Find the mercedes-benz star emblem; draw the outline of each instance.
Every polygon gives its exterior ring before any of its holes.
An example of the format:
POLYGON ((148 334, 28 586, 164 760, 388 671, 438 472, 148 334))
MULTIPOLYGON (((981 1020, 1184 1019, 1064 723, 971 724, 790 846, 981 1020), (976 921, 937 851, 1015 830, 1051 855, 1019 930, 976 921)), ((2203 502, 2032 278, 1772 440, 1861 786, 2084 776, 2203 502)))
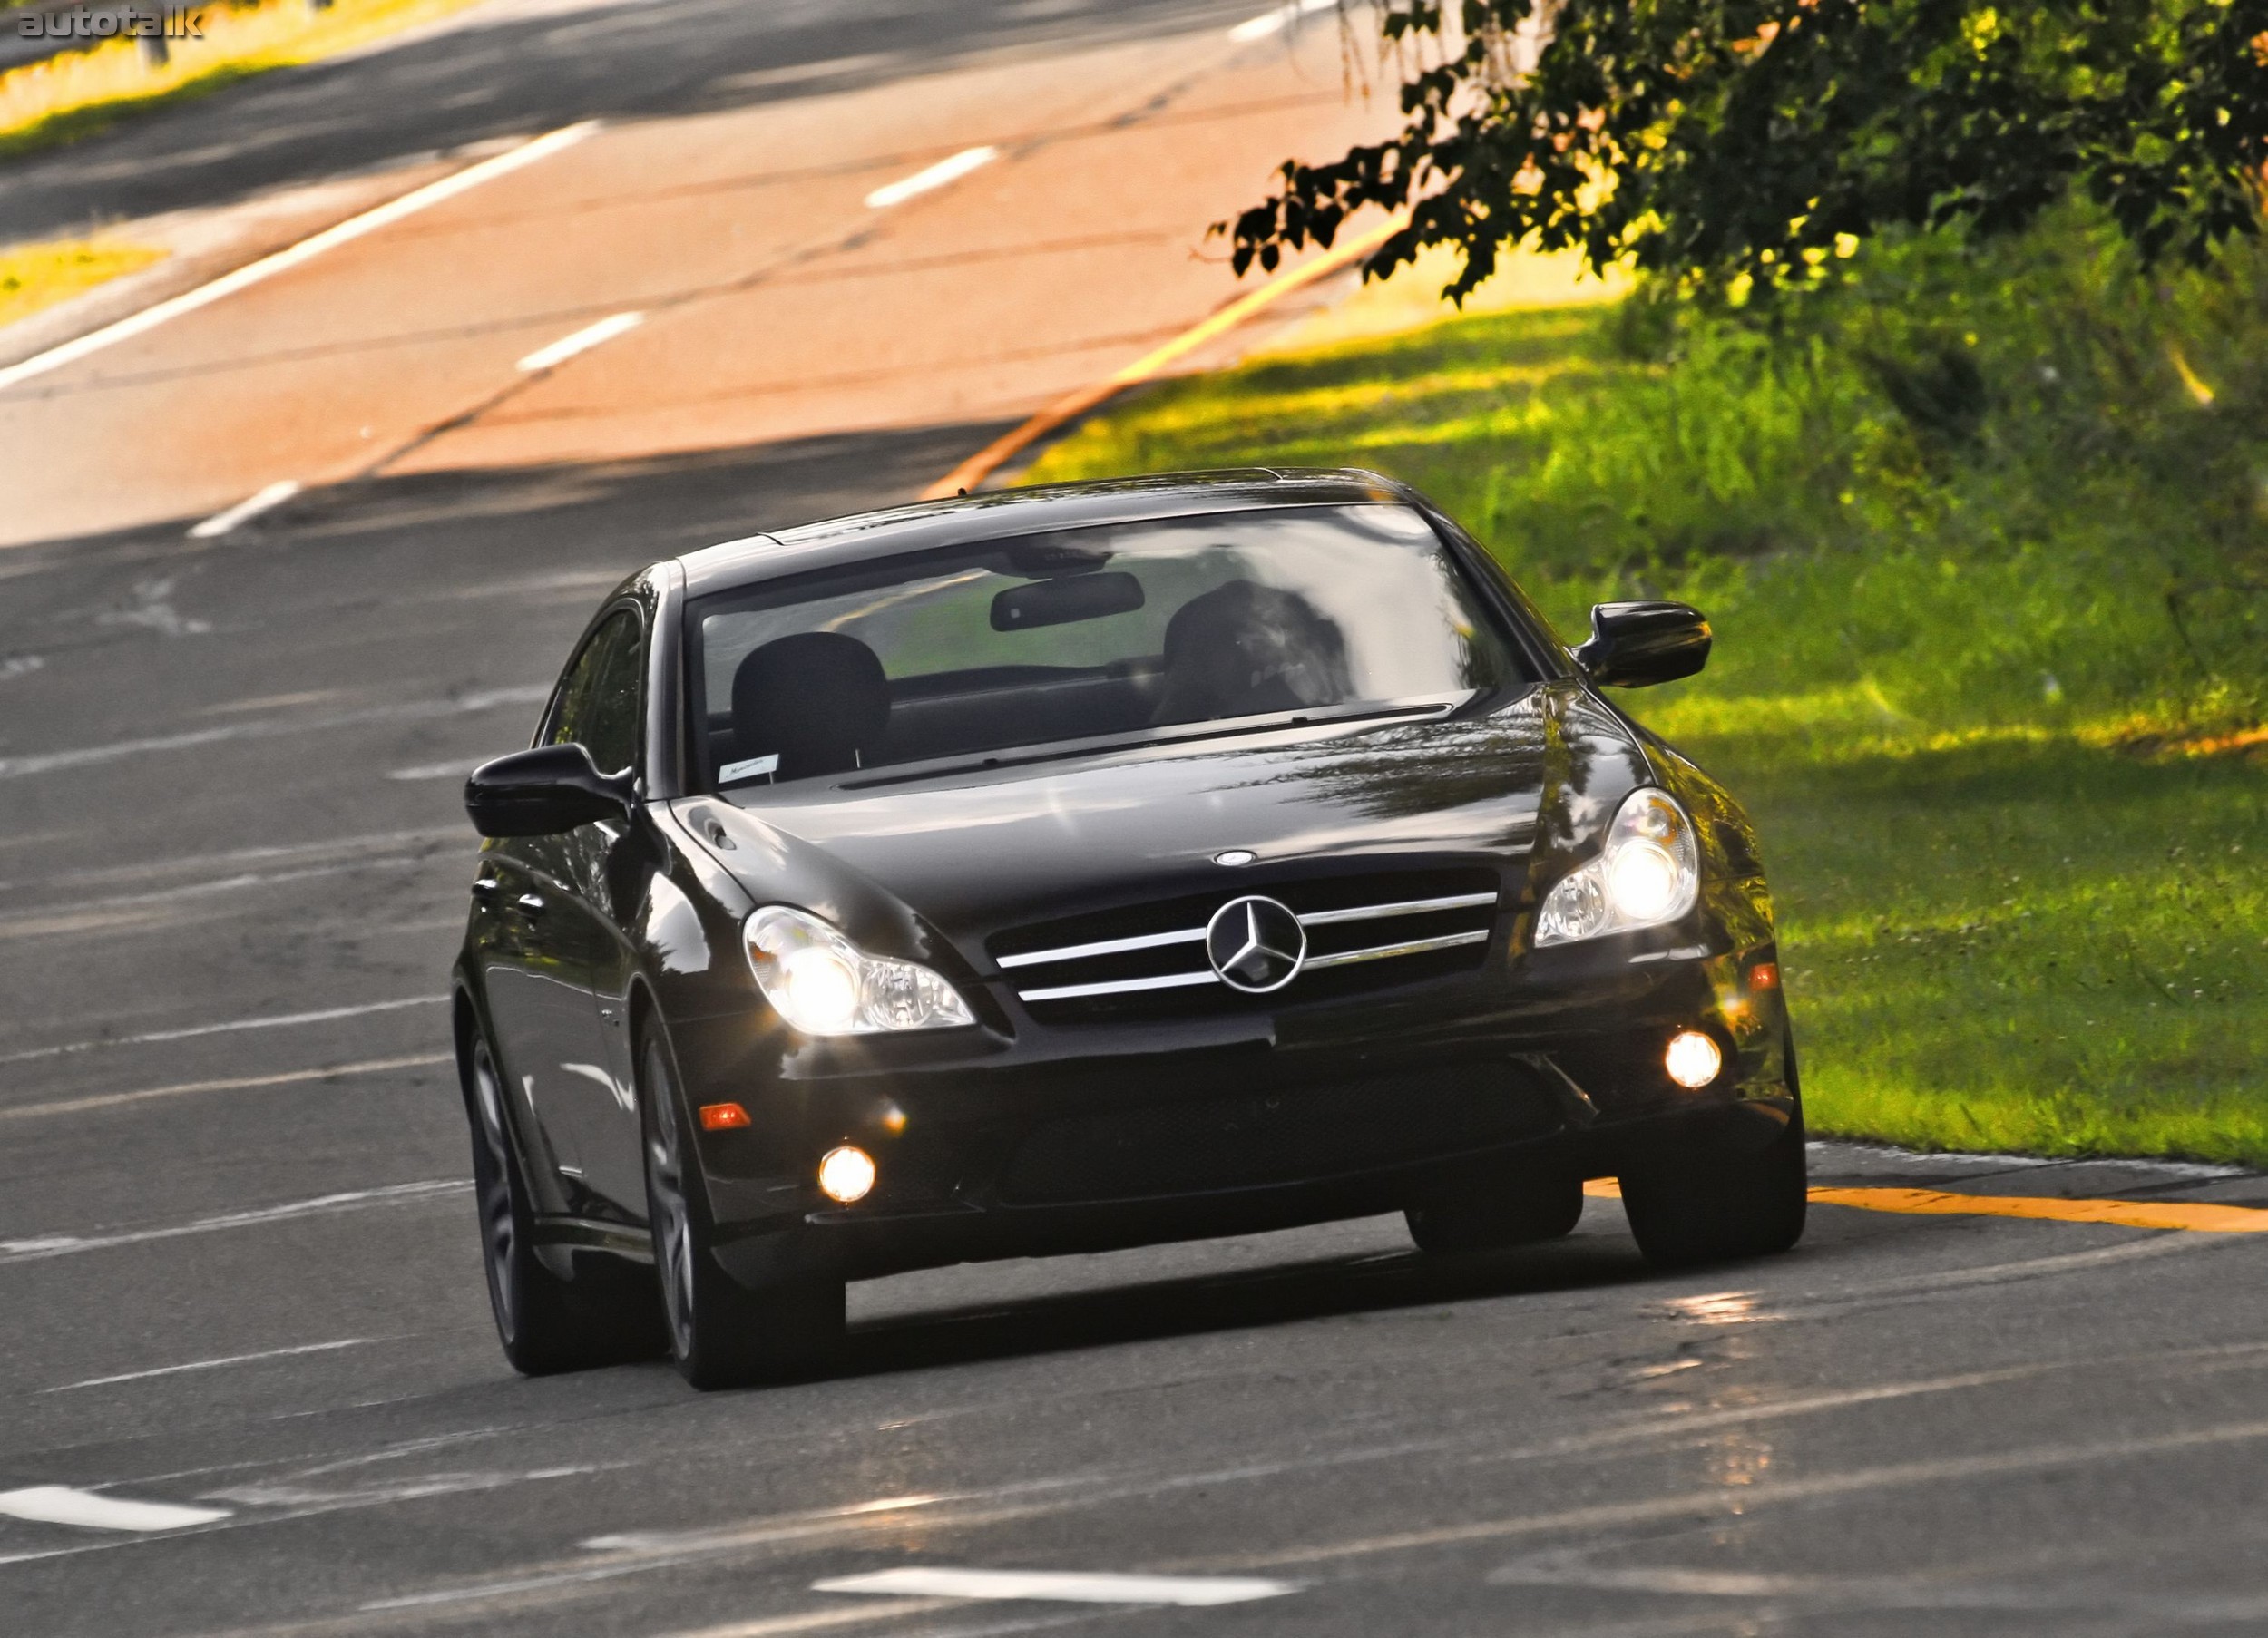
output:
POLYGON ((1276 900, 1256 895, 1233 899, 1217 911, 1207 925, 1206 943, 1210 965, 1225 982, 1240 990, 1256 994, 1278 990, 1298 975, 1306 953, 1305 933, 1295 913, 1276 900))

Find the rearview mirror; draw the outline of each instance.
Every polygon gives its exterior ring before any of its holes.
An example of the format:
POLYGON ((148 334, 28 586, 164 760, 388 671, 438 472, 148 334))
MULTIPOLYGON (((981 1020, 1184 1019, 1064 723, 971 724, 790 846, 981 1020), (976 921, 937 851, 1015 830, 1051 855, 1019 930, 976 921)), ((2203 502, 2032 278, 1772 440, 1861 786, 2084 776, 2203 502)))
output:
POLYGON ((1144 607, 1145 596, 1141 582, 1130 573, 1107 570, 1040 580, 1000 592, 992 601, 991 624, 995 631, 1008 631, 1098 619, 1137 610, 1144 607))
POLYGON ((1598 604, 1591 609, 1592 636, 1573 656, 1594 682, 1605 686, 1633 687, 1650 686, 1691 676, 1703 669, 1712 647, 1712 631, 1704 615, 1686 604, 1670 601, 1630 601, 1598 604))
POLYGON ((635 796, 635 775, 629 772, 611 776, 600 774, 587 750, 579 744, 544 746, 497 758, 478 766, 465 782, 464 805, 476 830, 484 837, 500 838, 557 834, 595 820, 626 818, 635 796))

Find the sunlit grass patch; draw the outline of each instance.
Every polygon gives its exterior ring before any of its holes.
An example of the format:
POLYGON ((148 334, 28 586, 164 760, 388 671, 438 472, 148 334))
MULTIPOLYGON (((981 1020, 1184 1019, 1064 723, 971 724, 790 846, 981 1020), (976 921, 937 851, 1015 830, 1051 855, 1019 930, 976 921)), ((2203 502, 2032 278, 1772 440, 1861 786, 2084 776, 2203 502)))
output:
POLYGON ((317 60, 463 8, 477 0, 340 0, 327 9, 314 12, 301 0, 270 0, 265 5, 210 4, 196 8, 203 19, 203 38, 169 41, 168 62, 154 65, 143 60, 138 40, 112 39, 86 51, 67 53, 0 74, 0 159, 88 137, 134 113, 211 93, 259 73, 317 60))
POLYGON ((1784 969, 1804 1041, 1808 1105, 1820 1129, 1928 1146, 2013 1148, 2050 1154, 2153 1153, 2268 1164, 2268 1077, 2260 1047, 2268 1020, 2268 765, 2232 756, 2165 765, 2063 737, 1989 738, 1950 748, 1880 741, 1845 756, 1790 757, 1783 743, 1731 734, 1684 736, 1680 743, 1741 791, 1764 829, 1783 927, 1784 969))
POLYGON ((98 239, 39 243, 0 249, 0 327, 162 258, 168 253, 161 249, 98 239))

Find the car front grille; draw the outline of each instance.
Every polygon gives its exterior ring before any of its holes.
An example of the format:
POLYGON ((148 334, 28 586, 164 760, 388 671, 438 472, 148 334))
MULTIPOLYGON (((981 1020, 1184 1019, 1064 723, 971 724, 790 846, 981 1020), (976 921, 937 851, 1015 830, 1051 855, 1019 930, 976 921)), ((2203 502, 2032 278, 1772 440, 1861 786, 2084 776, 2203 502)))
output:
POLYGON ((1478 967, 1482 962, 1502 889, 1496 873, 1486 868, 1385 873, 1287 882, 1255 882, 1248 890, 1218 892, 1014 930, 991 941, 991 954, 1023 1004, 1041 1017, 1115 1016, 1311 999, 1478 967), (1223 982, 1205 950, 1207 924, 1223 904, 1255 894, 1274 900, 1294 912, 1306 941, 1306 955, 1297 975, 1281 991, 1256 996, 1223 982))

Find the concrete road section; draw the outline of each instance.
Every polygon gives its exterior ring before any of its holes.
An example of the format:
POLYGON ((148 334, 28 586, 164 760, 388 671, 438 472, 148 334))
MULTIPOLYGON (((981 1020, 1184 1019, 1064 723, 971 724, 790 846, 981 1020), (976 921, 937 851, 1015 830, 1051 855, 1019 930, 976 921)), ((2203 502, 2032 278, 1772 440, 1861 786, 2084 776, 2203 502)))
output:
MULTIPOLYGON (((609 122, 560 151, 0 395, 0 1628, 42 1635, 1009 1633, 2242 1633, 2268 1626, 2257 1518, 2268 1439, 2267 1234, 1823 1204, 1794 1255, 1686 1277, 1648 1273, 1606 1197, 1565 1243, 1455 1266, 1424 1263, 1392 1219, 1097 1257, 940 1271, 856 1286, 849 1360, 836 1379, 767 1391, 696 1397, 660 1363, 526 1382, 504 1369, 487 1319, 441 996, 474 854, 456 791, 472 762, 522 743, 564 648, 606 586, 657 553, 915 492, 1029 409, 1207 313, 1230 288, 1198 234, 1276 159, 1378 118, 1343 101, 1329 37, 1227 39, 1245 7, 1002 5, 524 7, 526 37, 584 26, 585 72, 496 81, 513 120, 481 124, 438 47, 325 69, 327 150, 268 144, 255 117, 292 79, 181 111, 214 148, 171 196, 106 210, 216 209, 367 161, 461 169, 410 151, 609 122), (984 146, 987 161, 878 207, 866 196, 984 146), (543 368, 518 362, 625 312, 642 318, 543 368), (188 531, 281 481, 304 486, 227 530, 188 531), (718 79, 777 73, 736 99, 718 79)), ((1815 1179, 1875 1206, 1915 1192, 2268 1206, 2268 1182, 2212 1168, 2034 1165, 1825 1147, 1815 1179)), ((16 173, 93 201, 142 132, 16 173)))

